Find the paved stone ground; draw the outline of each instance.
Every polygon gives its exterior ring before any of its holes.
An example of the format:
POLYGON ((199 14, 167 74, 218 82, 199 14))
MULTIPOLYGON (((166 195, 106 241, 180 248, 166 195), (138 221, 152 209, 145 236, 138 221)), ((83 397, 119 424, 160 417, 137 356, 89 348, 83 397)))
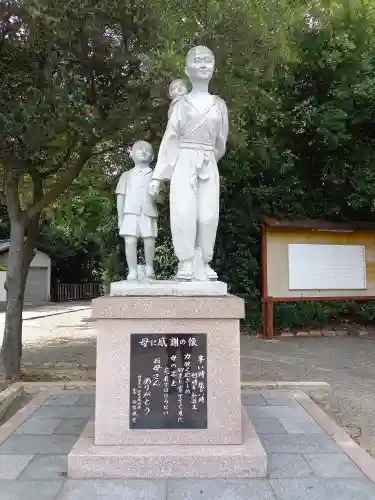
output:
MULTIPOLYGON (((333 386, 337 410, 337 419, 359 443, 375 457, 375 362, 375 336, 298 339, 290 339, 270 341, 243 336, 241 346, 242 381, 267 380, 301 381, 325 381, 333 386)), ((72 304, 59 305, 59 312, 67 311, 67 313, 48 316, 52 309, 35 308, 29 313, 46 315, 35 319, 24 319, 24 350, 23 363, 30 378, 51 380, 51 378, 82 379, 95 379, 96 341, 95 324, 90 320, 91 308, 72 311, 72 304)), ((0 313, 0 338, 2 333, 0 313)), ((81 307, 86 304, 77 304, 81 307)))
POLYGON ((375 500, 375 486, 348 457, 288 392, 263 391, 262 393, 243 392, 243 401, 268 455, 268 479, 216 480, 187 479, 181 480, 70 480, 66 478, 67 464, 67 455, 94 410, 94 394, 89 392, 72 393, 54 394, 0 445, 0 500, 84 500, 88 499, 131 500, 256 500, 375 500))
POLYGON ((262 339, 243 338, 241 346, 241 369, 242 381, 250 380, 309 381, 323 381, 329 383, 334 391, 335 418, 358 443, 375 457, 375 362, 375 337, 344 337, 266 341, 262 339))

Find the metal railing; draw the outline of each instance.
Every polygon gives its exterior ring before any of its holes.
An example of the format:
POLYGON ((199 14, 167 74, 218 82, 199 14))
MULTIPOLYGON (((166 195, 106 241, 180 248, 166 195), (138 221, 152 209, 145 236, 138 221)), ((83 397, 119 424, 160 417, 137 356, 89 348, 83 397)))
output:
POLYGON ((97 282, 87 282, 89 283, 67 284, 57 283, 52 292, 52 300, 57 302, 66 301, 83 300, 87 299, 87 300, 95 298, 103 295, 103 287, 101 283, 97 282))

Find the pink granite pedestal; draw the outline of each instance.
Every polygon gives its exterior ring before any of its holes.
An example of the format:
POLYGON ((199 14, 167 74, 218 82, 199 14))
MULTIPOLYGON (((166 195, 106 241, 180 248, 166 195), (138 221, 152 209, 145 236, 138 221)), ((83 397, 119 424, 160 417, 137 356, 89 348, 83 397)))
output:
POLYGON ((244 304, 242 299, 229 295, 219 297, 215 296, 193 297, 134 296, 122 297, 101 297, 92 302, 92 317, 97 320, 97 360, 95 424, 89 423, 68 457, 68 476, 72 478, 98 477, 110 478, 223 477, 266 477, 266 454, 247 415, 242 408, 240 393, 240 341, 239 320, 244 316, 244 304), (129 423, 130 409, 130 337, 133 333, 190 335, 205 333, 207 337, 207 429, 131 429, 129 423))

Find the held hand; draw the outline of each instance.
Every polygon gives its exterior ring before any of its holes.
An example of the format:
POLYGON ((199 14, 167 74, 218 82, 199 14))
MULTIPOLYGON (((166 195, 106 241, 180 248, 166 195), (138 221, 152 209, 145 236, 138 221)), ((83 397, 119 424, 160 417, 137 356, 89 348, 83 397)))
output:
POLYGON ((155 201, 159 204, 163 204, 165 200, 165 198, 163 194, 159 192, 159 194, 155 197, 155 201))
POLYGON ((149 191, 152 196, 156 196, 159 194, 160 186, 160 181, 158 180, 152 180, 150 184, 149 191))

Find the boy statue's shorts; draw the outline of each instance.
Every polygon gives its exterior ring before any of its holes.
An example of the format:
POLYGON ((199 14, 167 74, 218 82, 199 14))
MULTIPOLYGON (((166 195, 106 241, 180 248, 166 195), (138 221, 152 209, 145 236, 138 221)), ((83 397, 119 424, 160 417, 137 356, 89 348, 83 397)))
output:
POLYGON ((141 212, 141 215, 131 214, 125 214, 124 218, 119 231, 120 236, 134 236, 140 238, 146 238, 150 237, 155 238, 157 237, 157 218, 148 216, 141 212))

